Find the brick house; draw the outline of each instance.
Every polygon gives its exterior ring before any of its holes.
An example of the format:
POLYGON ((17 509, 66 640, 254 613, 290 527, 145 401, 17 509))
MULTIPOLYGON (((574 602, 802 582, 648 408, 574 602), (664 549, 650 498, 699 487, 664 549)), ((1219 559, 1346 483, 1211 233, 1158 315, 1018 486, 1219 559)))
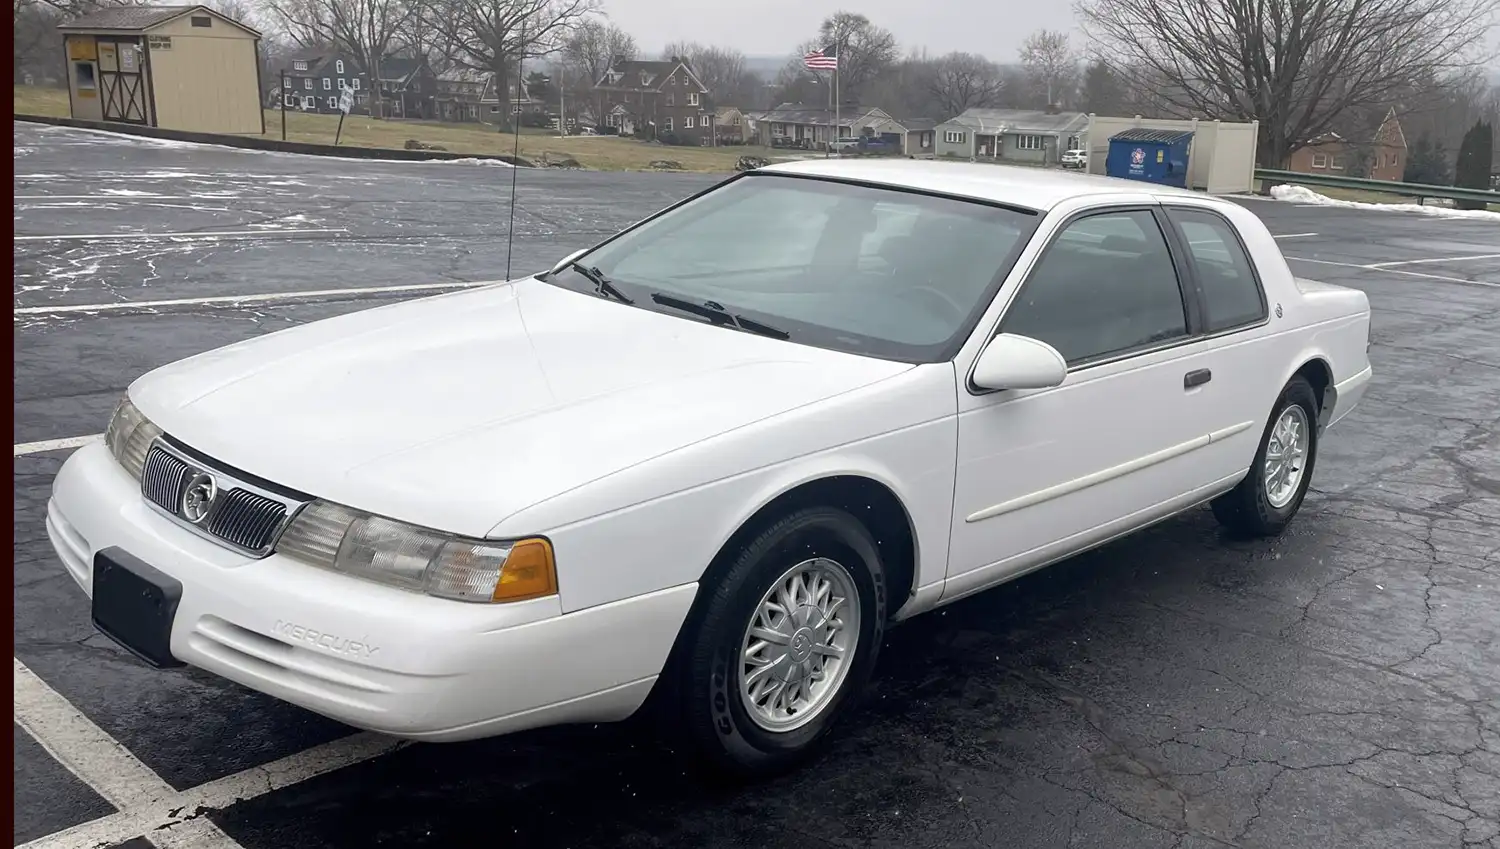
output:
POLYGON ((1405 137, 1395 110, 1390 109, 1368 144, 1361 144, 1349 141, 1337 133, 1326 133, 1313 139, 1289 158, 1287 169, 1297 173, 1347 175, 1360 157, 1366 157, 1364 163, 1367 176, 1371 179, 1401 181, 1407 163, 1408 149, 1405 137))
POLYGON ((594 87, 603 101, 604 125, 616 129, 620 134, 676 141, 687 144, 711 144, 715 112, 710 93, 683 60, 675 58, 664 61, 615 60, 594 87))
POLYGON ((488 87, 491 75, 466 69, 454 69, 436 76, 435 118, 447 122, 476 122, 481 120, 481 103, 488 87))

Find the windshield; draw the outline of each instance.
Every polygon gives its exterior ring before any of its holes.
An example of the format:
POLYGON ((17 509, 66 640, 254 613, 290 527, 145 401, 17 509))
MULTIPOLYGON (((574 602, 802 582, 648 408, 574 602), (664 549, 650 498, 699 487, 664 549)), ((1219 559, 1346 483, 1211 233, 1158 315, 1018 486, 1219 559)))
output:
POLYGON ((950 359, 975 325, 1038 223, 1034 212, 904 191, 822 180, 750 172, 619 236, 578 259, 577 267, 548 276, 548 281, 581 291, 598 291, 589 275, 597 272, 628 297, 634 306, 699 320, 686 312, 663 307, 659 295, 709 305, 783 332, 790 341, 909 362, 936 362, 950 359))

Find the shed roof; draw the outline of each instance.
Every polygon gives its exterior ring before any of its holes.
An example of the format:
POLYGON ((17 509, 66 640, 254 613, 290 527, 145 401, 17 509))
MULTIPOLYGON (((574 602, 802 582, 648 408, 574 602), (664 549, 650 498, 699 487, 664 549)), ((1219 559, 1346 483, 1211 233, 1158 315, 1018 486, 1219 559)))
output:
POLYGON ((191 12, 199 12, 211 15, 242 29, 258 37, 260 33, 253 28, 202 5, 173 5, 169 6, 124 6, 104 8, 63 23, 57 27, 62 30, 114 30, 140 32, 154 28, 191 12))
POLYGON ((1110 140, 1156 143, 1174 143, 1192 137, 1193 131, 1140 128, 1131 128, 1112 135, 1110 140))

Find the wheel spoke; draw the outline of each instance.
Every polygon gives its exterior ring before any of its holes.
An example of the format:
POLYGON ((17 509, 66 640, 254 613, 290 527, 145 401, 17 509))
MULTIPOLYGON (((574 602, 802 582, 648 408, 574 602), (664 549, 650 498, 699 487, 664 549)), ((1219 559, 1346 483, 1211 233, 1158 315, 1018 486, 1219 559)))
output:
POLYGON ((815 654, 827 657, 840 658, 844 657, 845 651, 843 648, 830 644, 819 643, 812 648, 815 654))
POLYGON ((766 643, 779 646, 786 646, 790 644, 792 638, 791 634, 764 627, 756 627, 751 629, 750 634, 753 638, 764 641, 766 643))

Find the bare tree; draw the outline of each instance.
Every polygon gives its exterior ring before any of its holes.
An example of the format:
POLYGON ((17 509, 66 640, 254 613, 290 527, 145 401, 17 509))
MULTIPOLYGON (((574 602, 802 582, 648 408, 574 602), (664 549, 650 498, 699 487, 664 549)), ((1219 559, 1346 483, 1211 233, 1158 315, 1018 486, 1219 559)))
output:
MULTIPOLYGON (((1049 106, 1056 103, 1059 95, 1068 90, 1076 79, 1078 59, 1071 46, 1068 33, 1043 29, 1028 36, 1021 49, 1020 59, 1036 88, 1046 93, 1046 102, 1049 106)), ((1183 0, 1190 3, 1196 0, 1183 0)))
MULTIPOLYGON (((503 101, 508 101, 519 64, 525 59, 548 56, 560 51, 574 29, 599 8, 599 0, 424 0, 420 11, 449 47, 448 58, 454 66, 491 74, 495 90, 503 101)), ((512 117, 509 109, 502 109, 501 125, 506 126, 512 117)))
POLYGON ((842 99, 857 100, 876 79, 895 65, 900 57, 896 39, 890 31, 875 25, 863 14, 841 10, 826 18, 821 25, 816 42, 804 46, 810 49, 820 49, 836 45, 839 55, 838 81, 842 99))
POLYGON ((686 61, 693 72, 709 91, 716 103, 744 102, 753 94, 753 88, 759 84, 759 79, 746 70, 744 54, 736 50, 703 45, 693 42, 676 42, 668 45, 662 52, 662 59, 677 57, 686 61))
POLYGON ((371 117, 381 117, 382 110, 380 65, 401 43, 401 35, 417 8, 405 0, 266 0, 268 11, 282 24, 292 39, 304 47, 332 45, 335 50, 350 55, 369 75, 371 87, 371 117))
POLYGON ((941 110, 943 118, 955 116, 971 108, 997 106, 1005 83, 997 65, 981 56, 962 52, 954 52, 942 57, 932 64, 925 88, 933 103, 941 110))
POLYGON ((639 51, 634 38, 618 26, 599 18, 586 18, 577 23, 562 42, 561 57, 567 70, 566 79, 571 84, 564 88, 572 97, 575 104, 587 103, 592 108, 588 117, 596 125, 603 122, 603 96, 593 88, 616 60, 636 60, 639 51))
POLYGON ((1346 110, 1390 103, 1395 92, 1413 80, 1438 76, 1482 64, 1484 43, 1500 0, 1221 0, 1077 0, 1084 27, 1116 69, 1136 87, 1148 80, 1163 83, 1157 94, 1179 112, 1216 118, 1260 121, 1259 158, 1262 166, 1281 167, 1292 153, 1331 128, 1346 110))

